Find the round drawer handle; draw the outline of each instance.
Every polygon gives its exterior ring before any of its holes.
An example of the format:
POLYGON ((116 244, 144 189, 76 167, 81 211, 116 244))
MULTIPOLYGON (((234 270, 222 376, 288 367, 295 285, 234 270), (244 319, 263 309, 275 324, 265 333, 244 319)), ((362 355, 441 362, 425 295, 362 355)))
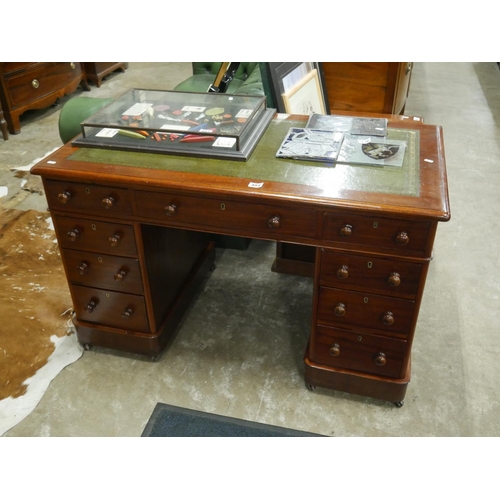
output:
POLYGON ((340 348, 339 344, 335 343, 330 347, 329 352, 332 357, 336 357, 340 355, 340 348))
POLYGON ((121 236, 120 235, 116 233, 111 236, 110 236, 108 240, 110 244, 111 247, 117 247, 121 240, 121 236))
POLYGON ((389 311, 387 311, 384 315, 382 319, 383 323, 388 326, 393 324, 395 320, 393 313, 389 311))
POLYGON ((409 240, 409 236, 407 232, 403 231, 402 231, 397 234, 396 239, 397 244, 402 246, 408 244, 409 240))
POLYGON ((80 231, 76 228, 72 229, 73 230, 68 231, 67 235, 71 242, 72 241, 76 241, 80 235, 80 231))
POLYGON ((125 269, 121 268, 121 269, 117 271, 114 275, 114 280, 118 282, 123 282, 124 278, 127 276, 127 272, 125 269))
POLYGON ((92 299, 87 303, 86 308, 87 312, 92 313, 96 307, 97 305, 97 301, 96 299, 92 299))
POLYGON ((102 202, 103 205, 105 209, 109 209, 113 207, 115 203, 115 199, 113 197, 109 196, 109 197, 103 199, 102 202))
POLYGON ((78 264, 77 269, 80 275, 86 275, 89 270, 90 266, 88 262, 83 261, 78 264))
POLYGON ((340 233, 342 237, 351 237, 353 232, 353 226, 348 224, 346 224, 341 228, 340 233))
POLYGON ((58 201, 63 204, 67 204, 71 199, 72 197, 71 193, 67 191, 64 191, 58 194, 58 201))
POLYGON ((70 65, 71 69, 72 69, 74 70, 76 66, 74 62, 71 62, 70 65))
POLYGON ((36 89, 40 88, 39 87, 39 81, 36 79, 34 79, 31 83, 33 88, 36 89))
POLYGON ((279 228, 281 223, 280 218, 279 216, 272 216, 268 221, 268 227, 272 229, 277 229, 279 228))
POLYGON ((336 316, 344 316, 346 312, 346 308, 345 304, 341 303, 337 303, 334 309, 334 312, 336 316))
POLYGON ((125 319, 129 319, 133 314, 133 309, 130 307, 126 307, 123 312, 122 314, 122 318, 125 319))
POLYGON ((178 208, 175 204, 170 204, 165 207, 166 215, 169 216, 173 216, 177 214, 178 208))
POLYGON ((388 284, 391 286, 396 287, 400 285, 401 281, 400 274, 396 272, 391 272, 388 278, 388 284))
POLYGON ((385 353, 380 352, 376 355, 375 362, 378 366, 384 366, 386 363, 387 362, 385 353))
POLYGON ((342 265, 337 271, 337 277, 340 279, 344 279, 348 278, 349 274, 347 265, 342 265))

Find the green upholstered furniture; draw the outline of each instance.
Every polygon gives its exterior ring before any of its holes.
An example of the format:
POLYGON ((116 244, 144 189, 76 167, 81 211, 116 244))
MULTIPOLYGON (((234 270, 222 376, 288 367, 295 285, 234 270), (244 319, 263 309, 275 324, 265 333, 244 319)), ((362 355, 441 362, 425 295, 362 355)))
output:
POLYGON ((60 113, 58 125, 60 138, 64 144, 68 142, 81 133, 81 123, 86 119, 94 114, 102 108, 114 100, 110 98, 73 97, 64 105, 60 113))
MULTIPOLYGON (((232 94, 265 96, 266 95, 261 74, 260 63, 256 62, 241 62, 233 78, 228 87, 226 93, 232 94)), ((213 83, 216 76, 222 63, 220 62, 192 62, 193 71, 193 75, 176 86, 174 90, 190 92, 207 92, 209 87, 213 83)))

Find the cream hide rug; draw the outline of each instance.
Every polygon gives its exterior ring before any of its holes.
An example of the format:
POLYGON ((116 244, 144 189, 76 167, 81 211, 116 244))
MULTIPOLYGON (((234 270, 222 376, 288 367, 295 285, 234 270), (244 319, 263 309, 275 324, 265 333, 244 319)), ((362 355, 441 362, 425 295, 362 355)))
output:
POLYGON ((75 330, 71 323, 72 303, 61 260, 50 215, 32 210, 25 211, 0 209, 0 437, 32 412, 39 402, 51 382, 63 368, 79 359, 84 352, 76 339, 75 330))

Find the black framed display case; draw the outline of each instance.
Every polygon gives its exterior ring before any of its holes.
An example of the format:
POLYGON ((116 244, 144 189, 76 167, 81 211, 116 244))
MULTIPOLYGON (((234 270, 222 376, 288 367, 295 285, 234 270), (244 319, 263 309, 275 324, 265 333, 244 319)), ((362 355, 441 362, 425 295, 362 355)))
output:
POLYGON ((82 123, 82 135, 73 141, 74 145, 82 146, 189 156, 239 159, 244 161, 248 159, 277 110, 266 107, 266 97, 217 93, 203 93, 138 89, 131 89, 82 123))

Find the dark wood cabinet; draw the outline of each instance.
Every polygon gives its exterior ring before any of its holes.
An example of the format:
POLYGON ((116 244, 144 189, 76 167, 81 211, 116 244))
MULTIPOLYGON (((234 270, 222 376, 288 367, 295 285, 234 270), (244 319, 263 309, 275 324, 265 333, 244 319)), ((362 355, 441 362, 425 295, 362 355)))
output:
POLYGON ((330 109, 333 115, 336 110, 342 110, 358 112, 392 114, 396 115, 403 114, 410 83, 412 63, 406 62, 323 62, 322 67, 330 109))
POLYGON ((54 103, 57 99, 75 91, 80 84, 85 90, 90 90, 85 75, 82 63, 76 62, 33 62, 29 63, 13 62, 2 62, 0 66, 0 100, 8 127, 9 132, 13 134, 20 134, 20 117, 25 111, 35 109, 42 109, 54 103))
POLYGON ((83 62, 87 80, 93 83, 99 88, 103 79, 115 71, 120 71, 124 72, 128 67, 128 63, 120 62, 83 62))

